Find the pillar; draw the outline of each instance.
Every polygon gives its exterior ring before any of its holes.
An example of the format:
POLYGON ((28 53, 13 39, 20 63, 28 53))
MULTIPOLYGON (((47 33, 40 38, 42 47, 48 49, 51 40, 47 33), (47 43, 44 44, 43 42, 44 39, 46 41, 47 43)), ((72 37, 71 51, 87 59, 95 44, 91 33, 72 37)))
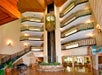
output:
POLYGON ((53 12, 55 12, 56 22, 55 34, 55 38, 56 42, 55 40, 56 52, 56 61, 60 63, 62 63, 62 59, 61 50, 61 37, 60 26, 60 22, 59 15, 60 17, 59 12, 59 7, 53 6, 55 7, 55 11, 53 12))
MULTIPOLYGON (((45 26, 45 25, 43 25, 44 27, 44 40, 43 44, 44 56, 44 62, 48 62, 47 49, 47 32, 45 26)), ((45 16, 47 13, 47 8, 44 14, 45 16)), ((45 24, 45 20, 44 22, 44 24, 45 24)), ((45 19, 45 17, 43 18, 45 19)))

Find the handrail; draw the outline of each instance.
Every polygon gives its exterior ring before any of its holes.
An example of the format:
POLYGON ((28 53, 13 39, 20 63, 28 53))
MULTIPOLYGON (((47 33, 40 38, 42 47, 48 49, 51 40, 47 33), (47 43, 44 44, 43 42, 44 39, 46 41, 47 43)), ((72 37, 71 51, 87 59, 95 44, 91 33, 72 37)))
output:
POLYGON ((24 54, 15 60, 13 63, 14 64, 19 60, 25 56, 31 53, 31 51, 27 52, 29 53, 24 54))

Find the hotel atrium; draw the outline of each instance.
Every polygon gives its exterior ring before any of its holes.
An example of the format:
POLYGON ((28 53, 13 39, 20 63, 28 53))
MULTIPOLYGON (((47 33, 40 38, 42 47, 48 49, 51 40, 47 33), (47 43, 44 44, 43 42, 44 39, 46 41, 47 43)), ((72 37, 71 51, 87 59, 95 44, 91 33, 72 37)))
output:
POLYGON ((0 75, 50 75, 54 74, 55 75, 59 74, 60 75, 101 75, 102 73, 102 19, 101 14, 102 16, 101 0, 0 0, 0 75))

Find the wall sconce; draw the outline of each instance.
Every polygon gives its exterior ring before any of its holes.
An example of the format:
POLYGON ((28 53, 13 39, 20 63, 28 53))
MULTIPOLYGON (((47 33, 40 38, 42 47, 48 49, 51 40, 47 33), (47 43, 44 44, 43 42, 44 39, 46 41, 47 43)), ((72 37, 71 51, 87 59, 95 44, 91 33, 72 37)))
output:
POLYGON ((91 23, 93 21, 89 19, 84 23, 91 23))
POLYGON ((97 23, 96 28, 98 31, 99 32, 101 32, 101 28, 99 24, 98 25, 97 23))
POLYGON ((25 33, 24 36, 28 36, 30 35, 25 33))
POLYGON ((89 33, 85 35, 88 36, 91 38, 95 37, 94 36, 94 33, 89 33))
POLYGON ((27 48, 29 47, 29 43, 24 43, 24 47, 27 48))
POLYGON ((10 40, 7 41, 7 46, 12 46, 12 41, 10 40))

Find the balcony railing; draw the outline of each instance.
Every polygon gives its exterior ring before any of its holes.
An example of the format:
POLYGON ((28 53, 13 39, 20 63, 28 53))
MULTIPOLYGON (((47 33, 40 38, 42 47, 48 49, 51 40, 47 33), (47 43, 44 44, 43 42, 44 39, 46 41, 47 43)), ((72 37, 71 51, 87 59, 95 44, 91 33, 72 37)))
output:
POLYGON ((43 22, 43 19, 41 18, 29 16, 30 17, 22 17, 21 22, 29 21, 33 22, 37 22, 40 23, 38 22, 43 22))
POLYGON ((43 31, 43 28, 42 27, 34 26, 22 26, 21 29, 21 31, 27 31, 25 30, 30 31, 43 31))
POLYGON ((62 44, 62 50, 67 50, 73 48, 81 47, 84 46, 95 45, 96 43, 95 39, 91 38, 86 38, 88 39, 83 39, 79 40, 71 41, 64 44, 62 44))
POLYGON ((63 31, 61 35, 62 38, 70 35, 76 33, 80 31, 92 29, 94 29, 94 25, 92 21, 91 23, 82 23, 70 28, 63 31))
POLYGON ((61 27, 63 27, 68 24, 80 17, 84 16, 89 15, 91 14, 91 10, 89 9, 85 10, 81 10, 71 14, 71 15, 64 19, 61 23, 61 27))
POLYGON ((36 40, 34 41, 42 41, 43 39, 43 37, 31 36, 21 36, 20 39, 20 41, 28 40, 32 41, 36 40))
POLYGON ((62 17, 65 15, 75 7, 80 4, 87 2, 89 1, 87 0, 76 0, 72 1, 68 6, 65 6, 67 7, 63 10, 62 11, 60 14, 61 18, 62 17))

